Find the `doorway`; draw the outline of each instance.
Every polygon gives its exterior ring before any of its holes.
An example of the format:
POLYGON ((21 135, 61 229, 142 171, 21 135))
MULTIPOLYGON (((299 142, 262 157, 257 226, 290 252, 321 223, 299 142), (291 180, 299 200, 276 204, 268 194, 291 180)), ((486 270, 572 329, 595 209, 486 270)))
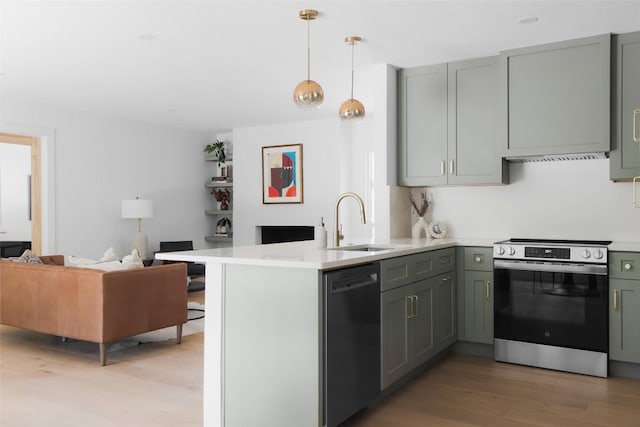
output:
MULTIPOLYGON (((29 203, 29 216, 31 224, 30 233, 31 249, 37 254, 42 254, 42 200, 41 163, 41 145, 40 138, 29 136, 0 133, 0 143, 23 146, 28 146, 30 150, 30 172, 28 201, 29 203)), ((0 193, 0 198, 2 197, 2 193, 0 193)))

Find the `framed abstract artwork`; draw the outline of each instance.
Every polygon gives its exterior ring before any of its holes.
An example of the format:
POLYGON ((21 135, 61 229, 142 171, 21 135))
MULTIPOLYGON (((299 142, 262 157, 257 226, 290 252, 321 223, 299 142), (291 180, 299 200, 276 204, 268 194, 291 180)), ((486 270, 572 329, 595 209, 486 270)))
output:
POLYGON ((263 188, 263 204, 299 203, 303 203, 302 160, 302 144, 295 144, 292 145, 266 146, 262 148, 263 188))

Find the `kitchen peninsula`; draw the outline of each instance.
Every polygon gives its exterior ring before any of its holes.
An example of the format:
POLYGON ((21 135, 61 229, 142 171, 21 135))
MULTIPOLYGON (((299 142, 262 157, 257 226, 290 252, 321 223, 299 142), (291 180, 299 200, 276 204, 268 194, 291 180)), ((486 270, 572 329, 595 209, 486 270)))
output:
MULTIPOLYGON (((327 271, 453 247, 460 243, 450 239, 431 240, 421 239, 395 239, 366 245, 344 245, 340 248, 320 249, 314 241, 165 253, 157 253, 156 258, 164 260, 206 263, 204 394, 204 425, 227 427, 253 425, 287 427, 319 426, 323 425, 323 343, 323 303, 322 274, 327 271), (356 250, 366 246, 370 250, 356 250)), ((454 265, 453 255, 448 255, 447 263, 454 265)))

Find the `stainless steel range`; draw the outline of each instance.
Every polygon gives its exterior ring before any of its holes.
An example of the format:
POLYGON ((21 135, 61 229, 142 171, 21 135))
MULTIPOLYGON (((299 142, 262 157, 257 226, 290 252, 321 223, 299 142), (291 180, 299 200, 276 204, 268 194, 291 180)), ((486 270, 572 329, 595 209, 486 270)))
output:
POLYGON ((494 244, 494 360, 604 377, 607 377, 608 355, 608 287, 607 247, 610 241, 585 241, 513 239, 494 244))

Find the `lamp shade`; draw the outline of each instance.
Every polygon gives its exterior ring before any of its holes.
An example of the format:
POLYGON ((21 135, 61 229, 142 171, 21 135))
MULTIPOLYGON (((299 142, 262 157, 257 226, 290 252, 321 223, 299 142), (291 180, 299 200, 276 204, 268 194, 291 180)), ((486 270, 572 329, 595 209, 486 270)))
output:
POLYGON ((127 200, 123 200, 121 210, 121 218, 149 218, 153 217, 153 208, 151 200, 139 199, 131 199, 127 200))

